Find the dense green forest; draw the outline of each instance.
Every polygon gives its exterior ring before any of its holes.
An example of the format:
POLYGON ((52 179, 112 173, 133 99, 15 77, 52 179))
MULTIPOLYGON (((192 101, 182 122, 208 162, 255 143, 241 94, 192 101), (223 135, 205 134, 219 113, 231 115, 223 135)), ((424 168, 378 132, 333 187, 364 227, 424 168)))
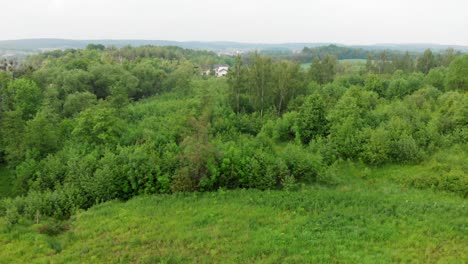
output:
POLYGON ((364 172, 388 166, 427 166, 432 173, 416 173, 411 177, 399 177, 397 182, 403 186, 447 192, 464 200, 468 195, 467 157, 468 121, 468 56, 449 50, 439 53, 428 50, 421 54, 402 54, 391 56, 385 52, 366 57, 366 64, 341 63, 329 47, 304 50, 313 55, 309 68, 301 67, 297 60, 284 60, 255 53, 237 57, 219 56, 213 52, 188 50, 176 47, 154 47, 150 46, 115 48, 89 44, 86 49, 54 51, 32 56, 20 65, 0 71, 0 195, 0 216, 8 227, 27 221, 40 222, 47 219, 66 220, 79 211, 110 200, 127 200, 138 195, 201 192, 235 189, 279 190, 294 191, 309 185, 337 186, 348 181, 339 171, 346 164, 357 164, 364 172), (202 74, 217 64, 230 64, 228 76, 219 78, 202 74))
MULTIPOLYGON (((37 214, 66 218, 79 208, 87 208, 97 203, 117 198, 126 199, 139 194, 243 188, 273 189, 300 182, 333 184, 328 168, 339 160, 352 160, 374 165, 390 163, 403 164, 421 162, 438 149, 466 143, 468 118, 467 98, 468 56, 459 56, 453 52, 434 54, 428 50, 415 59, 367 61, 366 68, 360 70, 341 68, 334 56, 316 57, 308 70, 302 70, 296 62, 276 61, 255 53, 243 58, 220 57, 210 52, 187 50, 175 47, 106 48, 101 45, 89 45, 85 50, 55 51, 31 57, 23 66, 12 72, 1 71, 1 159, 4 165, 14 170, 14 194, 19 197, 5 201, 2 212, 13 218, 17 214, 32 218, 37 214), (202 76, 202 70, 216 63, 228 63, 232 65, 227 78, 202 76)), ((461 172, 446 178, 438 187, 467 196, 466 175, 461 172)), ((427 186, 434 185, 428 178, 427 186)))

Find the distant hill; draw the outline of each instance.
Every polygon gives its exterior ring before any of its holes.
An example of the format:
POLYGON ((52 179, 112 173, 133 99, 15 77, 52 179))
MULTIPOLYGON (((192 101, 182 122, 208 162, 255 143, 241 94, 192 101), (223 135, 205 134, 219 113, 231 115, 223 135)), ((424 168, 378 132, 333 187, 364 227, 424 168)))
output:
POLYGON ((463 52, 468 52, 468 46, 458 45, 448 45, 438 44, 424 43, 396 44, 390 44, 361 45, 356 45, 351 47, 361 48, 370 50, 375 49, 379 49, 400 50, 412 52, 421 52, 427 49, 430 49, 434 51, 442 51, 451 48, 463 52))
POLYGON ((38 52, 55 49, 77 49, 82 48, 91 43, 120 47, 128 45, 135 46, 149 45, 160 46, 177 46, 190 49, 200 49, 228 53, 234 53, 238 51, 243 52, 256 50, 263 51, 267 50, 280 51, 299 52, 305 47, 317 47, 332 44, 339 46, 355 48, 359 48, 367 50, 395 50, 417 52, 421 52, 428 48, 437 51, 444 50, 448 48, 452 48, 464 52, 468 52, 468 46, 429 44, 386 44, 364 45, 345 45, 333 43, 281 43, 277 44, 259 43, 220 42, 210 42, 192 41, 184 42, 161 40, 107 40, 109 39, 95 40, 45 39, 30 39, 8 40, 0 41, 0 50, 6 51, 27 52, 38 52))
POLYGON ((184 42, 161 40, 86 40, 51 39, 21 39, 19 40, 8 40, 0 41, 0 49, 7 50, 28 50, 26 51, 39 50, 76 48, 82 48, 91 43, 98 44, 102 44, 106 46, 111 46, 122 47, 127 45, 136 46, 150 45, 159 46, 177 46, 190 49, 200 49, 216 51, 237 50, 301 50, 306 46, 311 47, 315 47, 329 44, 331 43, 292 43, 276 44, 254 43, 224 42, 204 42, 194 41, 184 42))

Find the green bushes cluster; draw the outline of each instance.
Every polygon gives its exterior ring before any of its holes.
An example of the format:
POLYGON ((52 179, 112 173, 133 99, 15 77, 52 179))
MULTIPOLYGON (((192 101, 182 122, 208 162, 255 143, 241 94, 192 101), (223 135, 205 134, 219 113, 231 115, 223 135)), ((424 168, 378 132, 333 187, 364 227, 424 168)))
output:
MULTIPOLYGON (((17 78, 1 74, 0 107, 0 160, 15 171, 15 189, 17 197, 1 201, 0 212, 11 223, 18 222, 21 215, 30 219, 51 216, 63 220, 79 209, 113 199, 126 199, 142 194, 216 190, 220 188, 297 189, 299 183, 337 184, 340 180, 333 167, 337 160, 359 161, 369 165, 377 165, 389 163, 410 164, 421 162, 438 150, 468 141, 468 112, 465 76, 467 55, 458 58, 448 67, 428 69, 429 74, 398 69, 391 74, 353 74, 344 72, 335 80, 337 61, 328 56, 323 60, 316 59, 311 70, 306 72, 293 62, 277 62, 255 53, 249 60, 238 57, 228 78, 203 77, 196 72, 210 61, 224 60, 216 55, 170 48, 143 47, 112 50, 96 48, 78 51, 46 53, 29 59, 38 69, 17 78)), ((432 178, 426 177, 413 178, 406 184, 418 187, 431 187, 456 192, 466 196, 466 168, 447 171, 443 177, 432 178)))
POLYGON ((420 165, 421 169, 417 171, 412 175, 401 175, 396 179, 406 186, 424 189, 427 188, 455 193, 465 198, 468 198, 468 165, 467 146, 462 144, 463 145, 457 145, 444 152, 439 152, 430 159, 424 162, 420 165))

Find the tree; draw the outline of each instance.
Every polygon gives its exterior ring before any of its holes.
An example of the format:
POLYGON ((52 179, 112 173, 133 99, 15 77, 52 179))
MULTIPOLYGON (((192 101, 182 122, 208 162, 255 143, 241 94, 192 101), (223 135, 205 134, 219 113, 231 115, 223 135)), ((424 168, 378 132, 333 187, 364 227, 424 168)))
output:
POLYGON ((268 106, 270 101, 271 96, 270 91, 271 93, 272 70, 271 72, 272 63, 270 58, 261 56, 257 53, 254 53, 251 58, 251 61, 249 67, 249 81, 251 97, 252 103, 256 111, 260 111, 260 116, 263 117, 265 110, 268 106))
POLYGON ((8 110, 6 105, 9 94, 7 90, 8 85, 10 82, 12 78, 11 74, 7 72, 3 71, 0 71, 0 116, 1 118, 1 113, 8 110))
POLYGON ((246 71, 243 65, 242 59, 240 55, 238 55, 235 62, 234 66, 229 70, 228 75, 228 82, 230 89, 229 95, 229 99, 231 106, 237 114, 242 113, 240 112, 245 112, 245 108, 241 104, 245 95, 247 91, 246 86, 247 86, 246 82, 247 80, 246 71))
POLYGON ((380 53, 377 62, 377 69, 378 73, 383 74, 389 74, 393 72, 393 66, 391 62, 390 63, 389 55, 388 51, 384 51, 380 53))
POLYGON ((366 77, 364 87, 366 90, 376 92, 380 96, 384 96, 386 92, 388 84, 380 75, 374 74, 370 74, 366 77))
POLYGON ((307 97, 304 103, 299 110, 299 121, 298 123, 301 140, 303 144, 307 144, 316 137, 325 136, 328 134, 328 123, 326 117, 325 105, 322 98, 319 95, 315 94, 307 97))
POLYGON ((10 165, 15 165, 23 159, 25 154, 25 147, 23 139, 26 123, 23 119, 23 114, 19 109, 14 111, 8 111, 3 114, 0 120, 0 132, 2 136, 0 138, 1 150, 5 152, 6 159, 10 165))
POLYGON ((436 67, 435 59, 433 54, 431 50, 430 49, 426 49, 428 50, 425 50, 422 56, 418 57, 417 62, 417 69, 425 74, 426 74, 434 67, 436 67))
POLYGON ((137 93, 137 89, 139 80, 129 72, 119 65, 104 64, 102 65, 95 65, 90 68, 90 72, 93 76, 93 86, 92 84, 93 93, 100 99, 105 98, 115 92, 119 93, 123 91, 130 97, 134 97, 137 93))
POLYGON ((456 52, 453 48, 450 48, 445 51, 445 52, 440 54, 440 60, 439 64, 442 66, 448 67, 454 59, 456 59, 460 54, 460 52, 456 52))
POLYGON ((368 54, 366 62, 366 71, 369 73, 375 73, 377 71, 375 66, 374 65, 374 57, 370 54, 368 54))
POLYGON ((81 112, 77 118, 77 123, 72 132, 72 134, 76 139, 89 144, 100 145, 106 145, 115 146, 117 145, 124 130, 124 125, 123 120, 118 117, 116 110, 104 104, 101 104, 94 107, 86 109, 85 111, 81 112))
POLYGON ((21 79, 16 79, 10 82, 3 97, 6 109, 16 111, 20 111, 22 114, 22 119, 27 120, 33 118, 37 110, 39 109, 42 97, 42 93, 39 87, 33 81, 26 79, 19 78, 21 79))
POLYGON ((135 99, 138 99, 144 97, 150 96, 156 94, 161 93, 162 91, 163 82, 166 76, 164 71, 153 66, 152 62, 148 60, 143 61, 138 63, 130 72, 139 80, 138 91, 136 92, 135 99))
POLYGON ((286 109, 290 101, 296 96, 304 92, 300 72, 300 68, 298 64, 286 61, 282 61, 274 64, 272 69, 273 73, 274 82, 273 95, 275 102, 275 107, 279 116, 287 110, 286 109))
POLYGON ((33 149, 39 153, 40 157, 44 157, 48 154, 52 153, 59 149, 59 145, 60 139, 58 126, 59 120, 59 116, 52 111, 52 110, 48 108, 44 108, 38 112, 34 118, 28 121, 26 125, 26 129, 24 137, 24 142, 25 146, 29 149, 33 149))
POLYGON ((333 81, 334 77, 336 73, 337 64, 337 60, 335 56, 326 55, 323 60, 321 60, 317 57, 314 58, 312 62, 311 66, 309 70, 309 75, 310 79, 320 84, 325 84, 330 82, 333 81))
POLYGON ((192 91, 192 78, 195 72, 194 65, 189 61, 182 61, 177 67, 174 71, 169 74, 164 84, 164 89, 167 91, 174 91, 179 93, 183 95, 189 95, 192 91))
MULTIPOLYGON (((93 74, 90 73, 84 70, 78 69, 74 69, 72 70, 63 72, 58 79, 62 82, 57 84, 61 86, 61 98, 63 99, 69 94, 77 92, 91 92, 92 90, 93 74)), ((109 74, 106 72, 102 72, 102 74, 109 74)))
POLYGON ((468 55, 463 55, 465 56, 459 57, 452 62, 448 70, 446 81, 446 90, 453 90, 468 91, 468 55))
POLYGON ((63 112, 66 117, 72 117, 80 113, 80 112, 97 104, 97 96, 89 92, 83 92, 81 93, 75 93, 68 95, 63 105, 63 112))
POLYGON ((367 91, 360 87, 355 86, 348 89, 345 93, 326 117, 330 124, 330 131, 328 139, 332 145, 334 145, 339 156, 343 158, 353 158, 358 157, 363 149, 364 135, 362 131, 372 124, 372 120, 370 117, 371 110, 375 108, 378 102, 378 95, 373 92, 367 91))
POLYGON ((413 71, 414 69, 414 63, 413 59, 410 55, 409 52, 404 52, 406 53, 402 56, 401 56, 394 54, 392 63, 396 71, 398 69, 408 73, 413 71))
POLYGON ((105 48, 105 46, 101 44, 95 44, 91 43, 87 45, 86 48, 86 49, 91 50, 98 50, 103 51, 105 48))
POLYGON ((199 119, 191 118, 190 123, 193 128, 193 133, 185 138, 180 144, 181 148, 180 158, 181 168, 175 173, 174 180, 172 187, 172 191, 212 190, 217 187, 219 172, 216 165, 217 161, 217 157, 216 150, 213 145, 209 142, 209 134, 210 122, 209 124, 210 113, 206 110, 199 119))

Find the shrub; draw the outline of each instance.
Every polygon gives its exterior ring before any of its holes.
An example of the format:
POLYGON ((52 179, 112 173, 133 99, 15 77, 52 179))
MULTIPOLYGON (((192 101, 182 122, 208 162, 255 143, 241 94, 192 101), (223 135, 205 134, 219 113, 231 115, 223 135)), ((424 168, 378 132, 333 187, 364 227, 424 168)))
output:
POLYGON ((45 223, 38 227, 38 232, 42 234, 45 234, 49 236, 55 236, 65 231, 69 230, 69 227, 61 222, 57 220, 54 219, 50 219, 45 223))
POLYGON ((293 175, 287 175, 281 179, 281 186, 282 186, 284 190, 289 191, 296 191, 299 189, 299 185, 293 175))
POLYGON ((309 152, 307 150, 300 146, 292 144, 288 144, 284 149, 280 155, 282 159, 287 167, 290 173, 290 175, 294 176, 296 180, 303 182, 315 182, 317 176, 322 169, 322 160, 320 156, 309 152))
POLYGON ((171 191, 174 192, 187 192, 196 190, 196 186, 189 172, 189 168, 185 167, 180 169, 175 173, 171 183, 171 191))

